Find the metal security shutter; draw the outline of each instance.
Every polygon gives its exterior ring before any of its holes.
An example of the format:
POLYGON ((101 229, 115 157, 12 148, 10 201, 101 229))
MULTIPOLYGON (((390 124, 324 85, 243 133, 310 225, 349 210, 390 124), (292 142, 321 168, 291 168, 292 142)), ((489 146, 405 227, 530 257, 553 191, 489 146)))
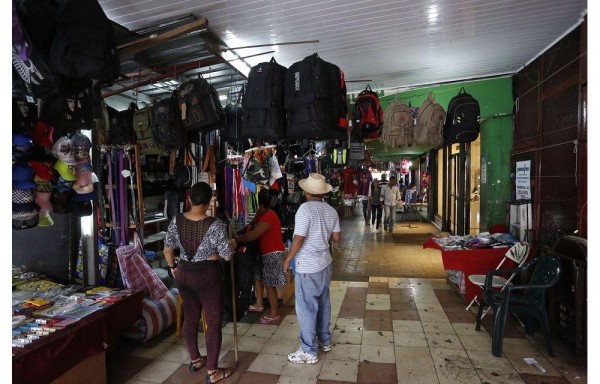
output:
POLYGON ((515 123, 512 170, 514 173, 516 161, 531 160, 532 177, 532 191, 534 223, 534 241, 543 244, 551 245, 561 232, 569 234, 578 228, 579 193, 578 178, 579 180, 577 141, 579 136, 580 76, 580 31, 578 27, 528 66, 515 77, 515 95, 518 101, 515 123))

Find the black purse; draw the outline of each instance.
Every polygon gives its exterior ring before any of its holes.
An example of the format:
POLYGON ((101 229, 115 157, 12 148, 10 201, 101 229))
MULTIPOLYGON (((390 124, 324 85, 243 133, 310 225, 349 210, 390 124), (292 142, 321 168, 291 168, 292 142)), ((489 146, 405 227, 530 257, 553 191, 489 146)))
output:
POLYGON ((180 152, 178 163, 174 170, 174 179, 173 179, 175 188, 180 189, 188 189, 190 188, 199 181, 199 174, 201 169, 198 164, 198 158, 190 151, 186 148, 183 148, 180 152), (192 164, 185 164, 184 158, 187 153, 192 159, 192 164))

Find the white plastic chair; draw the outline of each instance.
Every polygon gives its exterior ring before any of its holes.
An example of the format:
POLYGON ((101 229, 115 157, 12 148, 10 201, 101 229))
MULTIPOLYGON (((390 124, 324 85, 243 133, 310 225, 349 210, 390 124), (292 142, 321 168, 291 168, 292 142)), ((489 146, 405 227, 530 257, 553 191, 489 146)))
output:
MULTIPOLYGON (((508 250, 496 268, 496 270, 500 269, 507 260, 513 260, 517 265, 517 267, 521 267, 527 259, 530 251, 530 244, 523 242, 514 245, 508 250)), ((500 276, 493 276, 492 288, 501 288, 498 290, 503 291, 508 285, 512 285, 512 281, 516 274, 514 273, 507 278, 500 276)), ((482 290, 485 284, 486 274, 474 274, 468 276, 468 279, 482 290)), ((476 301, 479 306, 480 305, 477 299, 477 294, 465 309, 468 310, 476 301)), ((489 308, 483 313, 482 318, 486 314, 489 308)))

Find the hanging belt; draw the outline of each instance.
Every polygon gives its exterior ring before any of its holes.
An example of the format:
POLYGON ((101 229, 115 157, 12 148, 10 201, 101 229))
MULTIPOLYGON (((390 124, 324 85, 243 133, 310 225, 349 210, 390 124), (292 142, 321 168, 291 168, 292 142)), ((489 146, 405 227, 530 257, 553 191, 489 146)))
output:
POLYGON ((118 177, 119 206, 121 235, 121 241, 120 245, 127 245, 128 241, 127 230, 128 230, 127 201, 125 187, 126 189, 125 181, 122 173, 124 161, 124 150, 119 148, 118 155, 118 171, 116 176, 118 177))
POLYGON ((112 222, 112 237, 113 243, 119 245, 120 243, 120 239, 118 227, 116 211, 115 194, 113 188, 113 176, 112 167, 113 169, 112 156, 113 155, 112 150, 107 152, 107 161, 108 175, 109 189, 108 196, 110 204, 110 210, 112 222))

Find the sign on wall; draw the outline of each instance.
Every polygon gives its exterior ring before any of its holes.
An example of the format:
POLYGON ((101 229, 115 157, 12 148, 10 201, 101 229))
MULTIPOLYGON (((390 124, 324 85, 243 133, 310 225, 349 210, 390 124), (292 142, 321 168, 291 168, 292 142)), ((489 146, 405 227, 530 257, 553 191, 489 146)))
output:
POLYGON ((530 175, 531 159, 526 161, 520 161, 516 163, 516 180, 515 184, 516 188, 516 200, 531 200, 530 179, 530 175))

